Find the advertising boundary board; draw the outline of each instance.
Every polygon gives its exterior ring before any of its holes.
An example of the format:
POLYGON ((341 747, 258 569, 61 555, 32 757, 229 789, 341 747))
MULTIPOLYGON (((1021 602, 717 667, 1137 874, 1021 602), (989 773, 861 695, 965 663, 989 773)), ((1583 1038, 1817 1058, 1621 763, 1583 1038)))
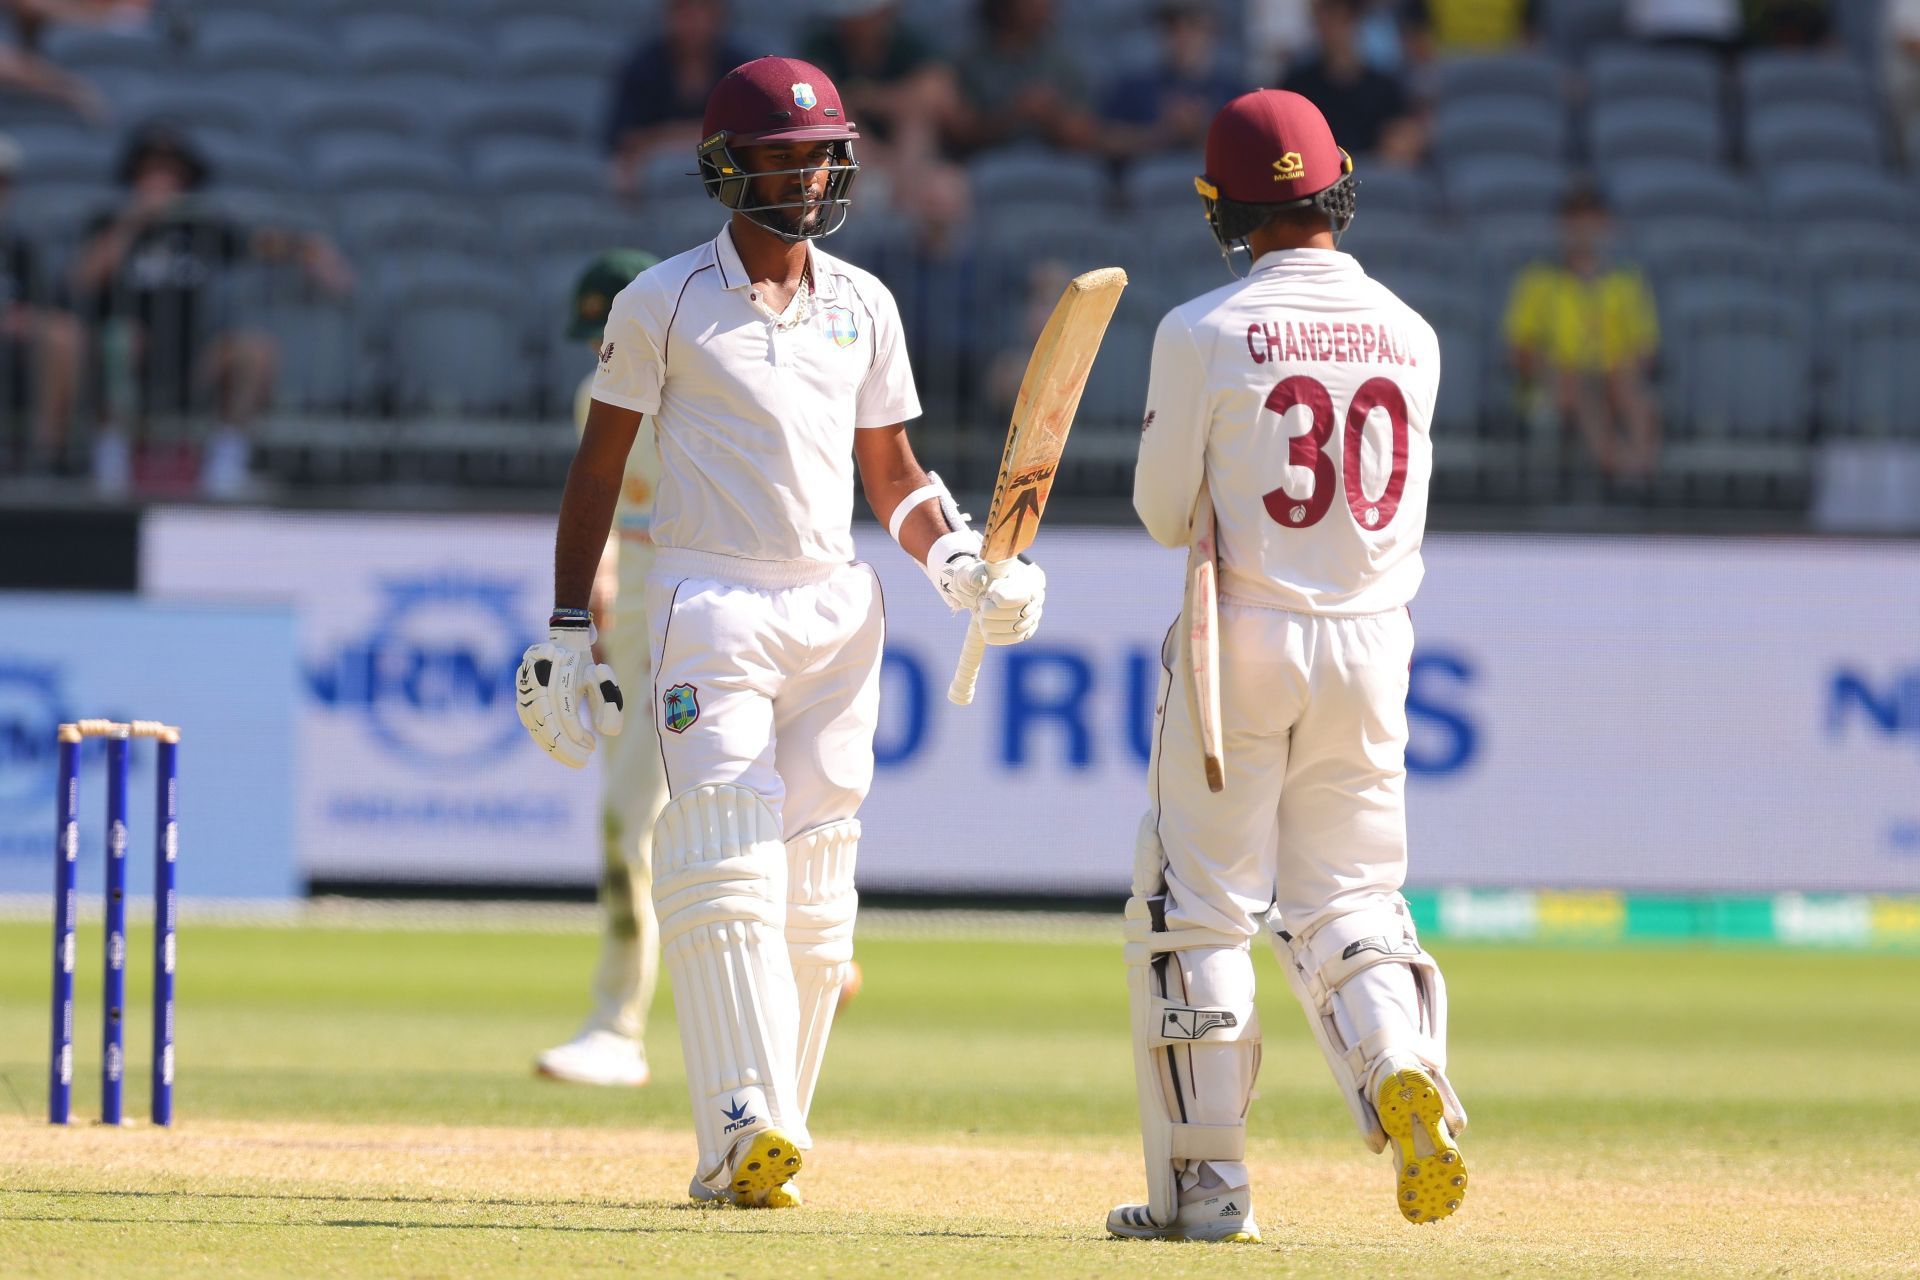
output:
MULTIPOLYGON (((1867 540, 1444 535, 1427 539, 1428 578, 1412 609, 1419 640, 1410 680, 1409 817, 1413 885, 1671 894, 1914 893, 1920 872, 1920 546, 1867 540)), ((161 509, 150 514, 143 545, 142 588, 157 597, 261 596, 294 602, 302 617, 302 868, 314 879, 590 886, 596 864, 595 771, 570 775, 523 743, 498 684, 547 609, 551 518, 330 515, 161 509), (328 788, 388 786, 405 774, 404 751, 432 748, 444 722, 495 754, 476 767, 466 809, 442 770, 413 802, 403 790, 356 810, 315 811, 310 802, 328 788), (440 706, 381 709, 391 662, 452 677, 440 706), (478 615, 493 617, 481 634, 447 646, 478 615), (370 842, 367 830, 392 817, 399 826, 370 842)), ((1143 793, 1162 638, 1179 604, 1181 559, 1134 530, 1047 527, 1033 551, 1050 576, 1047 619, 1034 643, 987 654, 977 706, 954 709, 941 697, 962 633, 915 566, 876 528, 859 526, 856 541, 884 585, 889 637, 874 791, 862 813, 861 883, 876 893, 1103 896, 1124 893, 1143 793)), ((653 707, 653 690, 630 690, 629 708, 653 707)))
MULTIPOLYGON (((128 595, 0 593, 0 895, 52 890, 59 767, 55 733, 60 723, 86 719, 162 721, 182 728, 177 796, 180 819, 176 872, 179 894, 188 898, 285 899, 299 892, 290 790, 296 773, 294 618, 286 607, 142 600, 128 595)), ((91 736, 77 745, 79 838, 75 884, 82 895, 104 892, 107 784, 106 741, 91 736)), ((129 745, 126 843, 129 894, 142 897, 153 892, 157 765, 155 743, 138 739, 129 745)))

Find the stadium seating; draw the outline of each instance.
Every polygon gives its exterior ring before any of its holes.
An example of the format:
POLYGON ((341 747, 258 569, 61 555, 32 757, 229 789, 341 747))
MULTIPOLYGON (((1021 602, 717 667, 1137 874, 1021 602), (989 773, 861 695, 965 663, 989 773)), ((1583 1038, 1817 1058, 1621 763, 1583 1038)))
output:
POLYGON ((1885 164, 1887 148, 1874 118, 1856 110, 1822 104, 1811 106, 1771 105, 1753 110, 1747 120, 1746 153, 1755 166, 1763 171, 1779 166, 1816 165, 1854 165, 1875 169, 1885 164))
POLYGON ((1913 356, 1920 348, 1920 280, 1852 288, 1833 307, 1827 321, 1834 359, 1823 416, 1831 430, 1853 436, 1882 437, 1897 435, 1920 441, 1920 363, 1913 356))
POLYGON ((1889 175, 1851 166, 1809 163, 1786 168, 1768 177, 1768 198, 1775 215, 1792 223, 1843 217, 1855 221, 1876 221, 1912 232, 1920 218, 1920 203, 1913 188, 1889 175))
POLYGON ((1724 88, 1720 68, 1710 55, 1685 50, 1614 46, 1595 51, 1587 66, 1588 99, 1597 106, 1638 99, 1681 100, 1717 114, 1722 109, 1724 88))
POLYGON ((1459 161, 1448 168, 1444 178, 1450 206, 1459 215, 1472 218, 1551 213, 1558 210, 1571 183, 1571 174, 1564 165, 1504 156, 1459 161))
POLYGON ((1562 107, 1568 76, 1566 68, 1550 56, 1531 54, 1500 54, 1454 57, 1442 60, 1435 69, 1436 99, 1447 104, 1464 103, 1484 97, 1506 102, 1516 100, 1529 102, 1534 113, 1558 113, 1562 107))
POLYGON ((1546 110, 1534 99, 1500 96, 1477 96, 1459 103, 1442 105, 1434 124, 1434 147, 1448 166, 1485 157, 1509 157, 1558 163, 1568 151, 1565 113, 1554 104, 1546 110))
MULTIPOLYGON (((93 214, 122 200, 113 175, 127 124, 162 115, 183 125, 210 158, 216 204, 244 222, 330 231, 361 273, 361 297, 345 303, 314 297, 283 276, 249 283, 240 307, 301 357, 285 361, 279 400, 287 412, 564 414, 584 355, 556 337, 572 277, 595 250, 620 242, 671 255, 711 238, 724 219, 679 149, 650 157, 634 193, 615 199, 599 139, 611 71, 658 22, 658 0, 190 0, 159 36, 56 27, 45 42, 50 57, 93 81, 113 103, 118 130, 94 130, 57 103, 0 99, 0 122, 26 157, 6 214, 62 267, 93 214)), ((1920 288, 1920 189, 1893 163, 1888 126, 1862 62, 1827 53, 1753 51, 1736 59, 1624 43, 1622 0, 1547 0, 1539 14, 1546 48, 1443 59, 1422 70, 1431 106, 1431 159, 1412 169, 1361 161, 1358 222, 1341 246, 1430 315, 1447 352, 1441 424, 1452 437, 1498 447, 1512 438, 1500 322, 1517 271, 1560 252, 1556 211, 1575 178, 1591 173, 1620 217, 1619 252, 1641 264, 1663 319, 1662 390, 1677 467, 1789 470, 1815 429, 1870 436, 1912 428, 1920 288)), ((1169 307, 1228 281, 1191 186, 1201 160, 1186 151, 1108 161, 1021 145, 970 159, 976 223, 945 259, 928 259, 912 221, 861 188, 854 217, 826 248, 880 272, 901 300, 929 402, 970 430, 983 410, 987 364, 1021 342, 1035 266, 1125 265, 1134 278, 1084 408, 1116 454, 1129 450, 1155 321, 1169 307)), ((1056 4, 1061 31, 1101 51, 1096 77, 1155 49, 1146 0, 1056 4)), ((903 16, 955 53, 974 38, 974 0, 907 0, 903 16)), ((786 43, 812 14, 780 0, 734 0, 734 23, 761 44, 786 43)), ((1873 0, 1838 0, 1835 20, 1855 53, 1871 51, 1879 21, 1873 0)))
POLYGON ((1747 55, 1739 69, 1740 94, 1750 110, 1763 103, 1769 106, 1798 105, 1830 105, 1870 114, 1876 108, 1869 79, 1861 73, 1861 69, 1842 58, 1802 53, 1758 51, 1747 55))
POLYGON ((438 263, 418 265, 387 294, 391 391, 396 407, 413 412, 484 415, 526 410, 530 397, 532 364, 523 335, 525 300, 511 282, 478 264, 466 268, 438 263))
POLYGON ((1615 209, 1630 219, 1678 218, 1716 218, 1737 222, 1758 218, 1764 209, 1758 193, 1745 182, 1726 173, 1668 160, 1650 160, 1619 164, 1601 176, 1615 209))
POLYGON ((1685 98, 1632 97, 1596 105, 1589 118, 1588 149, 1595 168, 1604 171, 1639 160, 1657 159, 1676 160, 1696 165, 1719 166, 1726 158, 1718 113, 1685 98))

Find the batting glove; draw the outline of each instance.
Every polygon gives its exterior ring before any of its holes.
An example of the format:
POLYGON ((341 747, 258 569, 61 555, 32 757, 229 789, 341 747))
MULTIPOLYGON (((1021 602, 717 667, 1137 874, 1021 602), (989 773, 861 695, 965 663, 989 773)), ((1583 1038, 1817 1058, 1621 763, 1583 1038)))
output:
POLYGON ((1028 639, 1037 631, 1043 610, 1046 580, 1043 569, 1022 557, 1005 563, 996 576, 993 570, 976 556, 955 556, 947 565, 940 584, 941 594, 959 608, 970 611, 979 622, 982 637, 988 645, 1015 645, 1028 639))
POLYGON ((616 737, 623 725, 623 696, 610 666, 595 662, 591 650, 596 635, 590 617, 582 610, 557 610, 550 620, 548 641, 528 647, 517 672, 516 687, 519 718, 537 744, 548 754, 570 768, 584 768, 596 744, 596 732, 616 737))

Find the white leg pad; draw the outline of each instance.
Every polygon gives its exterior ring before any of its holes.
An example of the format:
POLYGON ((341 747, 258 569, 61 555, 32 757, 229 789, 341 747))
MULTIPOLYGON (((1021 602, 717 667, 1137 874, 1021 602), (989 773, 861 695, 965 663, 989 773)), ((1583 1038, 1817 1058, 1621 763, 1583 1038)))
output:
POLYGON ((739 1142, 766 1128, 779 1128, 803 1149, 811 1145, 794 1085, 797 1020, 795 988, 785 940, 787 862, 777 819, 756 793, 735 785, 710 785, 684 793, 666 806, 656 824, 654 892, 664 961, 671 977, 699 1149, 698 1181, 717 1191, 726 1186, 729 1154, 739 1142))
POLYGON ((1421 947, 1406 903, 1398 897, 1316 922, 1304 934, 1290 934, 1276 916, 1269 918, 1275 952, 1365 1141, 1377 1153, 1387 1144, 1372 1095, 1377 1078, 1388 1065, 1415 1059, 1430 1072, 1441 1095, 1449 1128, 1457 1136, 1467 1129, 1466 1114, 1445 1075, 1447 1011, 1445 983, 1435 959, 1421 947))
POLYGON ((853 877, 861 826, 857 820, 847 819, 817 827, 787 841, 788 903, 785 935, 798 998, 798 1043, 796 1095, 803 1116, 809 1113, 842 987, 850 973, 853 954, 853 935, 858 903, 853 877))
POLYGON ((1133 893, 1126 906, 1124 929, 1139 1112, 1148 1185, 1147 1211, 1157 1226, 1170 1227, 1179 1214, 1179 1177, 1190 1161, 1244 1161, 1246 1114, 1260 1062, 1260 1034, 1245 937, 1197 928, 1167 929, 1159 909, 1163 887, 1163 854, 1149 814, 1138 835, 1133 893), (1235 951, 1245 964, 1244 1001, 1217 1005, 1190 1004, 1171 996, 1170 974, 1179 972, 1180 952, 1191 950, 1235 951), (1237 1060, 1222 1064, 1215 1052, 1203 1070, 1199 1054, 1179 1052, 1204 1046, 1232 1046, 1237 1060), (1196 1075, 1206 1076, 1204 1095, 1196 1075))

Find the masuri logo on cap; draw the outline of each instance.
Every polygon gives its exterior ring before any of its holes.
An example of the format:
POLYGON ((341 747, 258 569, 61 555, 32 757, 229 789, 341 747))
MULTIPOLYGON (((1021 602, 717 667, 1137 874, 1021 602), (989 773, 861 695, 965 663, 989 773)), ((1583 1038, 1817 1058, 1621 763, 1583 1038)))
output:
POLYGON ((1305 166, 1301 154, 1296 151, 1288 151, 1271 164, 1275 174, 1273 180, 1277 182, 1285 182, 1296 181, 1305 176, 1305 166))

